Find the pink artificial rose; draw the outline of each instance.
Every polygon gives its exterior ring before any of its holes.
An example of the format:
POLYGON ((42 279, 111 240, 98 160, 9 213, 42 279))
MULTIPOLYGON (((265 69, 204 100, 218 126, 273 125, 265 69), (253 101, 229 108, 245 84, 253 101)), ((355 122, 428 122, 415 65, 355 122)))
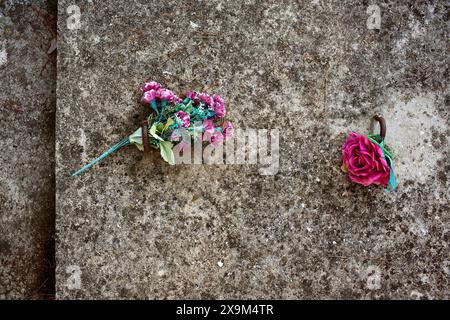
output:
POLYGON ((353 131, 342 146, 343 170, 348 172, 350 179, 354 182, 367 186, 372 184, 381 185, 386 187, 389 181, 390 169, 385 159, 381 148, 376 144, 372 142, 364 135, 359 135, 353 131))
POLYGON ((145 105, 149 105, 152 101, 156 99, 156 91, 152 89, 143 93, 141 100, 141 104, 145 105))
POLYGON ((161 84, 160 84, 156 82, 152 81, 150 82, 144 83, 141 89, 144 93, 145 92, 152 90, 157 90, 161 88, 161 84))
POLYGON ((226 121, 223 125, 222 127, 223 131, 223 135, 226 142, 227 141, 231 139, 233 134, 234 130, 232 123, 230 121, 226 121))
POLYGON ((182 127, 184 128, 188 128, 190 125, 190 118, 189 114, 180 110, 175 113, 175 115, 182 123, 182 127))

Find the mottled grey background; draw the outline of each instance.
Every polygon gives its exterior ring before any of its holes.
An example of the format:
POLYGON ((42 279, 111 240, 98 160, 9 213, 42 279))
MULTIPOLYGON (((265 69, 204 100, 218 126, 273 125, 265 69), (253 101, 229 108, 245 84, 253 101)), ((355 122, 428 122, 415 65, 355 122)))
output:
MULTIPOLYGON (((334 298, 449 299, 449 183, 448 8, 445 1, 151 1, 63 1, 58 3, 58 59, 56 139, 56 298, 334 298), (168 166, 157 153, 146 156, 132 147, 115 154, 80 177, 72 179, 68 174, 135 130, 140 123, 139 86, 143 80, 156 80, 178 92, 200 86, 223 95, 228 103, 230 119, 240 128, 280 129, 280 171, 274 176, 260 176, 257 166, 168 166), (387 142, 395 152, 399 186, 392 194, 377 187, 366 188, 352 183, 340 170, 340 147, 350 130, 369 131, 372 114, 381 113, 388 121, 387 142), (81 28, 74 30, 67 28, 68 6, 75 4, 81 9, 81 28), (381 29, 369 29, 367 7, 376 3, 381 11, 381 29)), ((1 176, 7 199, 25 200, 12 186, 15 178, 1 176)), ((13 209, 2 210, 2 228, 6 217, 15 217, 13 209)), ((16 213, 25 219, 33 213, 20 208, 16 213)), ((29 184, 44 193, 49 189, 36 183, 29 184)), ((17 230, 11 226, 5 237, 13 238, 17 230)), ((8 164, 21 174, 28 175, 12 163, 8 164)), ((19 128, 8 122, 13 133, 19 128)), ((19 153, 8 153, 1 161, 19 153)), ((20 139, 9 133, 7 139, 20 139)), ((20 254, 10 253, 10 260, 20 254)))
POLYGON ((0 299, 20 299, 52 298, 54 294, 54 230, 55 208, 54 162, 54 131, 56 96, 56 52, 47 53, 56 30, 56 1, 25 1, 1 0, 0 5, 0 299))

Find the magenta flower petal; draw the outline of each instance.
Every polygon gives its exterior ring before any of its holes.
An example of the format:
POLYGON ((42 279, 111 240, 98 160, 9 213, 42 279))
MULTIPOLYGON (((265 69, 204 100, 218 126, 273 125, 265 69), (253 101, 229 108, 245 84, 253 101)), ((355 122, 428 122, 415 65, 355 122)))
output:
POLYGON ((197 97, 197 93, 194 91, 190 90, 184 95, 188 98, 192 100, 193 100, 197 97))
POLYGON ((161 88, 161 84, 160 84, 157 82, 152 81, 150 82, 144 83, 141 89, 144 93, 145 92, 152 90, 157 90, 161 88))
POLYGON ((206 93, 200 93, 198 96, 198 97, 204 104, 208 106, 212 106, 214 101, 213 98, 206 93))
POLYGON ((190 125, 190 118, 189 114, 180 110, 175 113, 175 115, 182 123, 182 127, 184 128, 188 128, 190 125))
POLYGON ((149 105, 152 101, 156 99, 156 91, 152 89, 149 91, 144 92, 144 93, 141 98, 141 104, 145 105, 149 105))
POLYGON ((216 147, 223 143, 224 138, 222 134, 222 133, 217 130, 215 130, 215 131, 209 138, 209 142, 215 147, 216 147))
POLYGON ((227 121, 223 124, 222 129, 222 130, 225 141, 227 141, 231 139, 233 135, 234 131, 234 129, 232 123, 229 121, 227 121))
POLYGON ((159 89, 156 93, 157 97, 162 100, 164 100, 170 102, 174 102, 178 100, 178 97, 170 90, 166 89, 162 88, 164 89, 159 89))
POLYGON ((351 180, 366 186, 373 184, 387 186, 389 179, 390 169, 388 166, 381 149, 378 145, 369 140, 365 135, 359 135, 354 132, 352 132, 342 147, 342 154, 343 164, 347 171, 351 180))
POLYGON ((225 116, 226 112, 225 105, 223 104, 218 103, 214 103, 214 109, 215 113, 218 118, 223 118, 225 116))
POLYGON ((209 141, 211 136, 217 131, 215 128, 215 126, 212 119, 207 119, 203 121, 203 141, 209 141))

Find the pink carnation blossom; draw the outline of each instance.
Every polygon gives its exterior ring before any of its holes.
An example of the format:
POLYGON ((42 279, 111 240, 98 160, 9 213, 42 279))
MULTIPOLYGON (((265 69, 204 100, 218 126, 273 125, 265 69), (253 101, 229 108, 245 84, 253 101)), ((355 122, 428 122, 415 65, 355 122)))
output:
POLYGON ((232 138, 234 130, 232 123, 230 121, 226 121, 223 125, 222 127, 223 131, 223 135, 226 142, 232 138))
POLYGON ((216 104, 217 103, 224 105, 224 101, 222 97, 220 95, 214 94, 213 96, 213 100, 216 104))
POLYGON ((381 185, 386 187, 389 181, 390 169, 384 157, 383 152, 379 146, 371 141, 364 135, 359 135, 353 131, 342 146, 343 168, 349 175, 351 181, 367 186, 372 184, 381 185))
POLYGON ((161 88, 161 84, 158 83, 154 81, 149 82, 145 83, 144 83, 141 89, 143 93, 151 90, 157 90, 161 88))
POLYGON ((216 147, 223 143, 223 138, 224 140, 222 133, 216 130, 215 131, 209 138, 209 142, 215 147, 216 147))
POLYGON ((212 119, 207 119, 203 121, 204 134, 203 132, 203 141, 209 141, 213 146, 217 146, 221 144, 222 143, 224 139, 223 135, 215 126, 212 119))
POLYGON ((182 123, 182 127, 185 128, 189 127, 190 123, 190 118, 189 114, 180 110, 175 113, 175 115, 182 123))
POLYGON ((214 111, 216 115, 216 117, 221 118, 225 116, 226 112, 225 105, 221 104, 214 103, 214 111))
POLYGON ((185 94, 186 96, 186 97, 192 100, 193 100, 197 97, 197 93, 194 91, 190 90, 185 94))
POLYGON ((198 93, 198 97, 205 105, 209 106, 212 106, 214 101, 213 102, 213 98, 206 93, 200 93, 199 95, 198 93))
POLYGON ((213 109, 216 115, 216 117, 221 118, 225 116, 226 112, 224 101, 222 97, 216 94, 213 97, 213 109))
POLYGON ((166 89, 159 89, 156 93, 157 97, 162 100, 164 100, 169 102, 173 102, 178 100, 178 98, 174 93, 173 91, 166 89))
POLYGON ((199 97, 199 93, 198 93, 194 91, 191 90, 186 93, 186 97, 192 100, 194 104, 195 105, 199 104, 200 100, 199 97))
POLYGON ((204 134, 203 135, 203 141, 208 141, 213 134, 217 131, 215 128, 215 126, 212 119, 207 119, 203 121, 204 134))
POLYGON ((152 101, 156 99, 156 91, 152 89, 143 93, 141 100, 141 104, 145 105, 149 105, 152 101))

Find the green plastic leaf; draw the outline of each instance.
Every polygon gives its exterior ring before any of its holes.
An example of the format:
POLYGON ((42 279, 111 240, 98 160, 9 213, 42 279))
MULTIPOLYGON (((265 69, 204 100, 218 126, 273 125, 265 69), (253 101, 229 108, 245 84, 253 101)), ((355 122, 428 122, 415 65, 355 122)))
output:
POLYGON ((158 132, 162 132, 164 129, 164 124, 162 123, 158 123, 156 126, 156 128, 158 132))
POLYGON ((172 118, 168 118, 170 119, 167 119, 166 125, 164 127, 163 132, 167 130, 174 122, 174 119, 172 118))
POLYGON ((129 140, 131 144, 132 142, 139 150, 143 151, 144 149, 142 137, 142 128, 138 128, 133 134, 129 136, 129 140))
POLYGON ((150 129, 150 133, 152 137, 153 136, 156 140, 157 139, 161 141, 164 141, 161 137, 156 134, 157 129, 157 125, 155 122, 150 129))
POLYGON ((341 170, 346 173, 347 173, 347 169, 345 165, 343 164, 342 163, 341 170))
POLYGON ((162 158, 171 165, 173 165, 175 164, 173 151, 172 150, 173 144, 169 141, 161 141, 159 145, 160 145, 160 150, 162 158))
POLYGON ((383 139, 378 135, 368 135, 367 138, 372 142, 378 145, 381 149, 385 157, 392 159, 394 158, 393 154, 391 153, 389 149, 385 144, 383 139))
POLYGON ((188 103, 181 108, 182 110, 183 111, 189 113, 191 113, 193 109, 194 109, 192 105, 193 103, 193 102, 191 99, 188 103))

